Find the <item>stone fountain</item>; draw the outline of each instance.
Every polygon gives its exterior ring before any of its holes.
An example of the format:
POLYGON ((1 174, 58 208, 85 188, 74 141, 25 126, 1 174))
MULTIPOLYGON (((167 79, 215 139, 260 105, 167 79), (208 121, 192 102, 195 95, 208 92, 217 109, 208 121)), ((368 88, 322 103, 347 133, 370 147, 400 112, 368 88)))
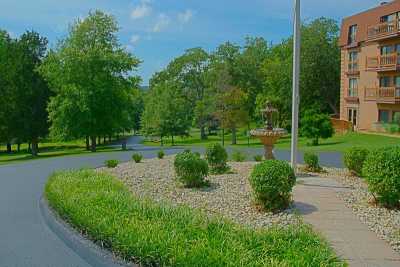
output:
POLYGON ((278 112, 278 110, 274 108, 270 102, 266 102, 266 109, 261 110, 263 117, 265 120, 265 127, 261 129, 255 129, 250 132, 251 136, 259 138, 264 146, 265 152, 265 159, 268 160, 275 159, 273 152, 274 146, 279 139, 288 133, 285 129, 277 128, 273 128, 273 114, 278 112))

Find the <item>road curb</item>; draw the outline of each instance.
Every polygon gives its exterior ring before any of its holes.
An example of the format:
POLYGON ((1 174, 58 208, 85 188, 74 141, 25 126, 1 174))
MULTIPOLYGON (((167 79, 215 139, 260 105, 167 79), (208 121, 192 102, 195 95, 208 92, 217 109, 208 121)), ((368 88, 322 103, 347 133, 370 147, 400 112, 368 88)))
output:
POLYGON ((42 216, 46 224, 56 236, 78 255, 90 265, 94 267, 137 267, 137 265, 129 264, 118 259, 110 252, 100 247, 91 241, 87 239, 60 218, 52 209, 49 205, 47 200, 42 196, 39 204, 42 216))

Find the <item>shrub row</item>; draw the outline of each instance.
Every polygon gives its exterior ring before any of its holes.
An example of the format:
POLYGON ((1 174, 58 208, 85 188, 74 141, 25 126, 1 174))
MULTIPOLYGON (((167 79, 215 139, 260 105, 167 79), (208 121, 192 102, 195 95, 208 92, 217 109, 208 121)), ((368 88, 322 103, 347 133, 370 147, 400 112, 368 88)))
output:
POLYGON ((118 255, 128 260, 134 260, 142 266, 247 266, 257 267, 266 266, 327 266, 347 266, 340 261, 326 243, 308 227, 303 225, 293 226, 286 229, 271 229, 253 230, 222 219, 208 216, 199 211, 184 207, 175 207, 137 198, 131 194, 127 188, 115 178, 108 174, 88 170, 57 172, 49 180, 46 186, 45 195, 51 205, 59 214, 63 218, 89 236, 93 240, 101 243, 118 255))
POLYGON ((368 155, 363 165, 362 173, 368 184, 369 191, 375 196, 376 200, 384 206, 392 208, 400 206, 400 146, 395 147, 390 147, 382 148, 372 151, 368 155))

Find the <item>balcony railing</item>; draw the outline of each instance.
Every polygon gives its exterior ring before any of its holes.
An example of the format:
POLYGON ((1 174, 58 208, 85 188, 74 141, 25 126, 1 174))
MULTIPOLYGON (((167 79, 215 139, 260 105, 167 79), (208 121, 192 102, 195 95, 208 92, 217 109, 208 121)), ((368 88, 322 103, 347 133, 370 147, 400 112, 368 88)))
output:
POLYGON ((369 40, 382 39, 390 36, 399 32, 400 27, 399 26, 400 20, 396 19, 396 20, 389 22, 382 23, 368 27, 368 38, 369 40))
POLYGON ((390 54, 372 57, 367 57, 366 64, 367 69, 382 69, 380 70, 388 69, 390 70, 394 68, 397 68, 397 66, 400 66, 400 58, 398 54, 397 53, 394 53, 390 54))
POLYGON ((350 75, 356 75, 360 73, 359 68, 359 66, 358 61, 352 61, 348 63, 347 74, 350 75))
POLYGON ((365 91, 365 100, 370 101, 375 101, 379 103, 400 103, 400 87, 381 87, 379 88, 366 88, 365 91))

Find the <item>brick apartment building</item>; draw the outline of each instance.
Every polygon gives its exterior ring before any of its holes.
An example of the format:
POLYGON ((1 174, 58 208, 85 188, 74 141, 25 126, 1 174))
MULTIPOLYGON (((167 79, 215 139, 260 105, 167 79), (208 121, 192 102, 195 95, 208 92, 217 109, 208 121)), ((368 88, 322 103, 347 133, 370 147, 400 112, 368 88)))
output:
POLYGON ((352 16, 345 18, 342 23, 340 39, 341 55, 341 76, 340 119, 352 122, 355 130, 380 131, 384 129, 381 125, 392 121, 396 114, 400 114, 400 0, 389 2, 383 2, 380 6, 352 16))

